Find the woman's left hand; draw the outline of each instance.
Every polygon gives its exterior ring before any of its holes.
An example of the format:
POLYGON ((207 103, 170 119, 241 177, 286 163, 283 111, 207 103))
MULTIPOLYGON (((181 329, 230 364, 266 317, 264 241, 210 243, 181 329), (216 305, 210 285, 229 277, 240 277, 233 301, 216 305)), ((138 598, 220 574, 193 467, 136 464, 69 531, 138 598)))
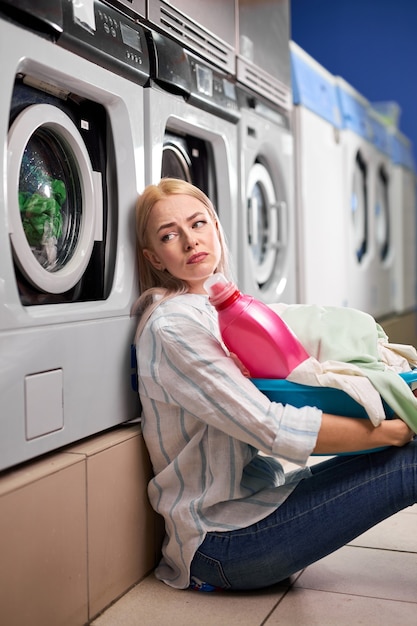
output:
POLYGON ((250 378, 251 376, 249 371, 243 364, 238 357, 234 353, 230 352, 230 357, 238 367, 242 373, 244 377, 250 378))

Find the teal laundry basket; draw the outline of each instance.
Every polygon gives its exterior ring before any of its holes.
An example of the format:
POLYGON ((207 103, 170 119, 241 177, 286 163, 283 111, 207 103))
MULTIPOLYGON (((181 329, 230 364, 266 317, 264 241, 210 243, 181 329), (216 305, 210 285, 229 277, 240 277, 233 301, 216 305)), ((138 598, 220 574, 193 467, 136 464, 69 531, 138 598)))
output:
MULTIPOLYGON (((298 408, 306 406, 314 406, 326 413, 356 418, 369 418, 363 406, 358 403, 346 393, 341 390, 328 387, 304 385, 280 379, 251 379, 257 388, 261 391, 272 401, 283 404, 288 404, 298 408)), ((417 369, 407 372, 398 374, 411 388, 415 382, 417 386, 417 369)), ((383 401, 385 412, 388 419, 393 416, 393 410, 383 401)), ((358 454, 358 452, 354 452, 342 454, 358 454)), ((384 448, 376 448, 371 451, 380 450, 384 448)), ((369 452, 371 450, 366 450, 359 453, 369 452)))

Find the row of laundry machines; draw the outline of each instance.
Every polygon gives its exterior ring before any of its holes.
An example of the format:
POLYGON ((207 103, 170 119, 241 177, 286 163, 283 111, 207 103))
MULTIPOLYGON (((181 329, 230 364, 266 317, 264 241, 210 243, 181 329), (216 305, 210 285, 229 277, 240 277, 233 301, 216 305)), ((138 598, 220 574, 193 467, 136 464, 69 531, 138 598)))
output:
POLYGON ((415 308, 415 179, 410 142, 397 130, 387 130, 368 102, 343 80, 334 77, 289 39, 289 0, 249 2, 245 0, 83 0, 46 0, 36 7, 30 0, 0 0, 0 47, 2 88, 0 96, 0 135, 4 148, 0 155, 0 471, 137 417, 141 411, 135 387, 136 367, 132 341, 137 323, 130 310, 138 294, 135 263, 134 208, 137 197, 146 185, 168 175, 183 178, 202 188, 214 202, 228 239, 234 273, 241 290, 266 302, 315 303, 359 307, 378 317, 415 308))
POLYGON ((417 302, 416 253, 416 178, 411 141, 398 129, 398 122, 383 111, 383 103, 373 104, 341 77, 334 76, 295 43, 291 42, 294 135, 295 139, 295 175, 298 234, 299 295, 301 302, 348 306, 364 310, 380 320, 388 316, 415 310, 417 302))
POLYGON ((288 1, 265 2, 263 19, 250 3, 232 0, 213 2, 126 0, 47 0, 38 4, 28 0, 0 1, 0 51, 2 88, 0 96, 0 170, 0 471, 139 416, 140 405, 134 389, 135 362, 129 359, 136 323, 130 312, 137 295, 134 214, 135 199, 147 184, 156 182, 163 176, 179 176, 199 186, 213 199, 229 241, 234 272, 241 289, 266 301, 297 301, 293 144, 288 1), (265 24, 272 30, 267 38, 265 24), (272 52, 265 44, 272 41, 272 52))

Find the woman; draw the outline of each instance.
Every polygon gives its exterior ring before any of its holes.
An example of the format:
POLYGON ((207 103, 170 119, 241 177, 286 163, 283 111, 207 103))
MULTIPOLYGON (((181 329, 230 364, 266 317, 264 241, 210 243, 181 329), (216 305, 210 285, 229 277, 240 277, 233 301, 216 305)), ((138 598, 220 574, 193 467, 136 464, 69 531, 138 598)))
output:
POLYGON ((217 271, 227 274, 227 253, 221 228, 211 202, 200 190, 180 180, 164 179, 157 185, 147 187, 136 205, 138 260, 141 294, 137 308, 141 317, 138 329, 137 348, 140 396, 143 407, 143 433, 155 472, 147 490, 153 508, 164 517, 166 534, 157 576, 175 588, 249 590, 273 584, 335 550, 384 519, 417 501, 417 443, 410 428, 400 419, 385 420, 377 429, 367 420, 328 415, 311 406, 299 409, 270 402, 251 382, 222 344, 215 312, 204 288, 205 279, 217 271), (358 451, 383 446, 391 446, 376 453, 334 457, 309 469, 305 465, 311 453, 358 451), (285 474, 278 457, 299 465, 300 470, 285 474))

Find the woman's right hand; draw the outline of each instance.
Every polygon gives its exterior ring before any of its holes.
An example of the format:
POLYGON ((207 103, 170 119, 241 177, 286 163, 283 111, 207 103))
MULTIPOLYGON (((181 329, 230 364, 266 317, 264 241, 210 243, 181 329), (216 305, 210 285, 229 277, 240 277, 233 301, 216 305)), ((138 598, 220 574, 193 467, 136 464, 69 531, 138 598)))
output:
POLYGON ((377 427, 373 426, 369 419, 363 418, 351 418, 323 413, 321 427, 318 434, 314 454, 334 454, 348 452, 355 452, 388 446, 403 446, 412 440, 414 433, 402 419, 396 418, 385 420, 377 427))
POLYGON ((410 442, 413 438, 415 433, 409 427, 402 419, 398 418, 392 418, 394 419, 385 420, 380 426, 384 426, 384 430, 392 443, 388 445, 402 446, 410 442))

